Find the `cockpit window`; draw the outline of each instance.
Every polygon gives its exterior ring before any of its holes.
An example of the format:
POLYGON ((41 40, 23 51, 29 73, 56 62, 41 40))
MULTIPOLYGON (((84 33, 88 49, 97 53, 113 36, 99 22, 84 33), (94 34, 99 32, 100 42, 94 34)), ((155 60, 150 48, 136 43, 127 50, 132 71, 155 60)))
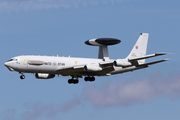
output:
POLYGON ((13 60, 13 59, 11 59, 6 62, 14 61, 13 60))

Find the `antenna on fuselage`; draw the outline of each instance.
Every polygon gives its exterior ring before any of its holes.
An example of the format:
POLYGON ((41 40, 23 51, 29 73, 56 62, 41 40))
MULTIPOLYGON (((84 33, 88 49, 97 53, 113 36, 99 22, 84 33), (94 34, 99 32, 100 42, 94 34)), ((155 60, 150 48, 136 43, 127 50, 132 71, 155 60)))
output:
POLYGON ((103 59, 103 61, 105 61, 109 60, 108 46, 110 45, 114 45, 120 43, 121 41, 117 39, 111 38, 95 38, 97 39, 92 39, 85 41, 85 44, 95 46, 99 46, 98 60, 99 59, 103 59))

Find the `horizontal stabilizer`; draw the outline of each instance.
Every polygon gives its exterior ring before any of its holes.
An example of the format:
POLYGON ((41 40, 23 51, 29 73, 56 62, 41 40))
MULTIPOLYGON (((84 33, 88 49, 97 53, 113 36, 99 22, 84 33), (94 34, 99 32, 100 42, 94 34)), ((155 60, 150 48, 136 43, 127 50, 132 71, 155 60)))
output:
POLYGON ((158 63, 168 61, 171 59, 165 59, 163 60, 162 60, 151 62, 139 65, 137 66, 147 66, 158 63))
POLYGON ((158 56, 163 55, 169 54, 167 53, 154 53, 156 54, 152 54, 138 57, 128 58, 129 61, 132 62, 130 61, 135 61, 149 58, 158 56))

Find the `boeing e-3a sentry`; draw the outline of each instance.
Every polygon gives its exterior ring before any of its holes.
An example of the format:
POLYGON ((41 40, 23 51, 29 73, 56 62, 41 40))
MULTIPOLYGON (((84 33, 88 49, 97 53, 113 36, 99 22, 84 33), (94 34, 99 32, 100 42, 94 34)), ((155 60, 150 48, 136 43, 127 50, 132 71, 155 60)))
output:
POLYGON ((24 80, 25 76, 24 73, 35 73, 35 77, 38 79, 47 79, 54 78, 56 74, 57 75, 67 76, 71 76, 72 78, 68 80, 69 85, 70 84, 75 84, 79 83, 78 77, 79 78, 83 78, 81 77, 85 76, 84 79, 86 81, 92 81, 96 80, 94 76, 108 76, 121 73, 132 71, 149 67, 151 65, 170 60, 168 59, 160 60, 147 63, 145 63, 145 59, 158 56, 168 54, 166 53, 158 53, 146 55, 146 54, 148 39, 149 34, 147 33, 140 33, 140 36, 132 49, 130 53, 126 58, 122 59, 118 59, 114 60, 109 58, 108 50, 108 46, 117 44, 121 42, 120 40, 112 38, 101 38, 91 39, 85 42, 85 44, 95 46, 99 46, 99 50, 98 59, 86 58, 65 57, 53 56, 32 56, 28 55, 24 56, 24 55, 11 58, 10 60, 5 63, 5 66, 11 71, 16 71, 20 73, 21 74, 20 78, 24 80))

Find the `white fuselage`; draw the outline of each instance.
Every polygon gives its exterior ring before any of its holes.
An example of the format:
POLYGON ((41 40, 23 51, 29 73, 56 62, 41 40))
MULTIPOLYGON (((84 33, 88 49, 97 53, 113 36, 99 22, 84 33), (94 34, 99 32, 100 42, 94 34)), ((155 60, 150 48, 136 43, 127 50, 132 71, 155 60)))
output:
MULTIPOLYGON (((5 63, 5 66, 9 68, 10 69, 8 70, 15 71, 22 73, 42 73, 55 74, 67 75, 79 75, 79 73, 71 73, 71 71, 67 72, 70 74, 62 74, 57 71, 57 69, 65 69, 72 66, 84 66, 88 64, 94 63, 98 63, 105 62, 101 59, 97 59, 81 58, 66 57, 50 56, 18 56, 11 59, 11 60, 5 63)), ((116 74, 125 72, 130 71, 132 71, 136 69, 141 69, 134 66, 133 66, 126 68, 119 67, 113 66, 114 70, 110 70, 107 74, 107 72, 95 72, 97 73, 93 75, 96 76, 102 76, 116 74)), ((85 72, 80 74, 80 75, 84 75, 85 76, 89 74, 85 72)), ((111 61, 115 61, 113 60, 108 60, 111 61)))

